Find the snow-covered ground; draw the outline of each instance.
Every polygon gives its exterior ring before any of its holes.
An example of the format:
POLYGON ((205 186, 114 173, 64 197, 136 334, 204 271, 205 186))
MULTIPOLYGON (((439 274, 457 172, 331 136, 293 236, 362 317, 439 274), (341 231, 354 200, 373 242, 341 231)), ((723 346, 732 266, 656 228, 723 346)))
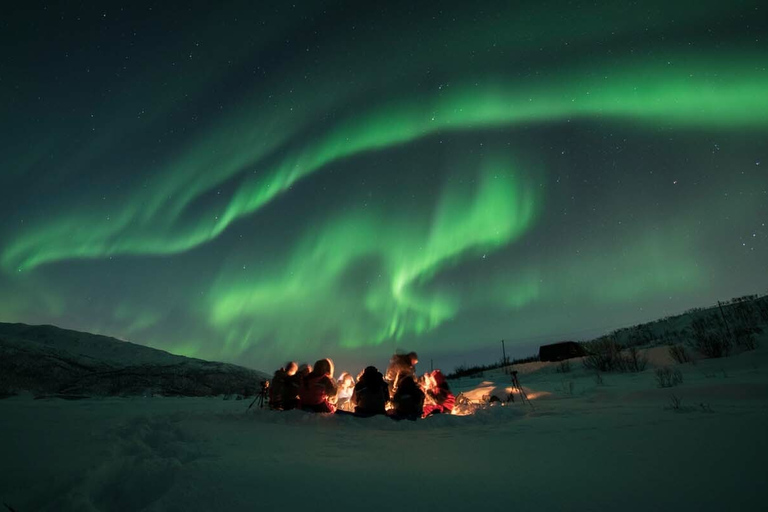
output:
MULTIPOLYGON (((249 401, 214 398, 112 398, 69 401, 56 399, 36 400, 25 394, 0 401, 0 501, 18 512, 41 510, 164 511, 261 510, 319 508, 334 510, 697 510, 764 510, 768 497, 768 348, 724 358, 677 366, 683 374, 683 383, 673 388, 658 388, 653 369, 670 362, 663 347, 651 349, 648 369, 638 374, 604 374, 602 385, 575 360, 570 373, 556 373, 557 363, 532 363, 518 367, 520 380, 533 398, 533 407, 517 402, 480 411, 472 416, 439 416, 416 422, 395 422, 383 417, 365 419, 252 409, 246 412, 249 401), (672 409, 672 394, 681 399, 680 410, 672 409)), ((451 381, 455 392, 508 386, 507 375, 488 372, 483 379, 451 381)))

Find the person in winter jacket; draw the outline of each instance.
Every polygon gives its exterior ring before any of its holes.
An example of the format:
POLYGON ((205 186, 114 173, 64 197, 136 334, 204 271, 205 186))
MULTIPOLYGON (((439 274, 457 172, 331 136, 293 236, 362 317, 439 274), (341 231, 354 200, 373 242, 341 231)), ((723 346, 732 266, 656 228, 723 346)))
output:
POLYGON ((418 385, 413 377, 408 376, 401 379, 396 391, 392 399, 393 407, 392 415, 393 419, 404 419, 415 420, 422 417, 425 395, 418 385))
POLYGON ((336 408, 339 410, 350 412, 352 411, 352 405, 350 401, 355 384, 354 378, 349 373, 345 372, 340 375, 337 383, 338 385, 336 397, 336 408))
POLYGON ((289 374, 285 377, 283 388, 283 410, 290 410, 299 407, 299 393, 302 377, 297 371, 293 375, 289 374))
POLYGON ((419 362, 416 352, 411 352, 406 354, 395 354, 392 356, 384 378, 389 385, 390 395, 395 393, 401 380, 403 380, 407 377, 416 377, 415 365, 419 362))
POLYGON ((302 363, 299 367, 297 374, 299 376, 299 380, 300 382, 313 370, 312 366, 306 363, 302 363))
POLYGON ((330 401, 335 398, 337 390, 335 381, 333 378, 333 362, 326 358, 316 362, 312 371, 303 378, 299 391, 299 397, 301 409, 309 412, 332 413, 335 411, 335 407, 330 401))
POLYGON ((450 390, 446 378, 439 369, 425 375, 426 391, 427 398, 430 403, 424 406, 424 417, 431 414, 444 413, 451 414, 455 403, 455 397, 450 390))
POLYGON ((370 366, 365 369, 354 388, 351 400, 355 407, 355 415, 365 417, 381 414, 386 414, 386 404, 389 399, 389 389, 380 372, 374 366, 370 366))
POLYGON ((286 365, 275 372, 269 390, 269 408, 275 410, 285 410, 286 385, 296 374, 298 367, 296 362, 290 361, 286 365))

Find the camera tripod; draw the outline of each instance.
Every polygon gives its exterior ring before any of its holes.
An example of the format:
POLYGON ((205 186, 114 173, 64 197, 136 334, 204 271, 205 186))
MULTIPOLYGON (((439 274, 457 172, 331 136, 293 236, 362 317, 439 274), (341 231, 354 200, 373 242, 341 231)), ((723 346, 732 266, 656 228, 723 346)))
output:
POLYGON ((264 409, 265 403, 269 403, 268 391, 270 383, 269 380, 266 380, 261 383, 261 389, 259 393, 249 406, 247 410, 249 410, 258 400, 259 408, 264 409))
MULTIPOLYGON (((526 402, 534 409, 533 405, 527 395, 518 378, 518 371, 512 371, 511 374, 513 392, 515 389, 519 393, 521 400, 521 404, 526 402)), ((514 402, 514 391, 510 396, 514 402)))

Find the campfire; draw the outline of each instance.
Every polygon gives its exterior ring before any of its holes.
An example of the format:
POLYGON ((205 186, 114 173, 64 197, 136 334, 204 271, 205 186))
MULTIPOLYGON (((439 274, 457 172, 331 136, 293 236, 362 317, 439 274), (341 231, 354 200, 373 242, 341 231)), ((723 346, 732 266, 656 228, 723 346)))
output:
MULTIPOLYGON (((470 415, 488 407, 501 406, 516 402, 533 407, 531 402, 543 394, 522 387, 515 370, 503 378, 508 381, 502 385, 491 381, 484 381, 472 389, 455 394, 441 370, 430 371, 419 377, 415 372, 415 366, 418 361, 416 354, 412 352, 407 354, 394 354, 384 375, 375 366, 368 366, 355 377, 344 371, 338 379, 334 378, 334 366, 332 360, 326 358, 316 362, 314 367, 306 364, 299 366, 294 360, 276 371, 270 388, 268 405, 271 409, 284 410, 299 408, 308 412, 350 414, 361 417, 367 417, 385 414, 396 420, 414 420, 437 414, 448 414, 460 416, 470 415)), ((267 393, 264 388, 262 392, 262 407, 267 393)))
MULTIPOLYGON (((525 403, 550 394, 544 391, 536 391, 520 386, 515 375, 513 378, 513 385, 500 385, 492 381, 483 381, 471 390, 459 392, 455 397, 455 402, 450 414, 456 416, 467 416, 475 414, 478 410, 498 406, 504 407, 512 403, 525 403)), ((424 404, 425 409, 431 405, 436 405, 436 400, 427 391, 436 387, 435 381, 430 372, 424 374, 418 381, 420 389, 425 393, 424 404)), ((391 400, 386 403, 386 412, 391 412, 394 408, 394 404, 391 400)))
POLYGON ((526 388, 518 387, 514 385, 499 385, 491 381, 483 381, 476 387, 468 391, 464 391, 457 396, 456 405, 452 413, 456 415, 466 415, 473 414, 479 409, 496 406, 505 406, 511 403, 522 403, 528 401, 533 401, 541 397, 549 394, 548 392, 536 391, 526 388))

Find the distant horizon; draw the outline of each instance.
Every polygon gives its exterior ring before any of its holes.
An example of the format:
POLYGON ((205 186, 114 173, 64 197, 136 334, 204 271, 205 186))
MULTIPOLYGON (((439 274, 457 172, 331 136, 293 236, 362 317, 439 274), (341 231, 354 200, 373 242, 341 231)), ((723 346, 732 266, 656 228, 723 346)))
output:
MULTIPOLYGON (((56 324, 31 324, 1 320, 2 323, 27 325, 33 327, 52 327, 65 330, 106 337, 112 339, 166 352, 172 355, 207 361, 238 365, 270 375, 289 361, 312 364, 317 360, 328 357, 334 361, 337 377, 343 370, 354 374, 367 366, 372 365, 380 369, 385 369, 393 352, 386 357, 380 356, 370 361, 359 358, 352 359, 335 357, 331 354, 319 355, 313 359, 287 358, 271 367, 265 366, 261 367, 244 364, 235 360, 215 359, 176 353, 163 348, 145 344, 135 340, 118 338, 107 333, 88 331, 56 324)), ((562 341, 589 341, 611 333, 616 330, 652 323, 667 318, 681 316, 697 308, 709 309, 717 307, 719 302, 725 302, 742 297, 753 296, 762 297, 768 295, 768 292, 738 294, 727 298, 722 298, 711 304, 692 306, 680 311, 668 313, 663 316, 633 323, 592 328, 581 332, 593 332, 591 336, 581 337, 570 334, 543 336, 536 343, 527 345, 531 349, 526 352, 523 345, 516 345, 514 340, 504 340, 511 343, 507 349, 507 356, 510 361, 538 355, 538 350, 541 345, 562 341)), ((448 354, 419 353, 417 349, 405 347, 397 349, 398 354, 416 350, 419 354, 419 362, 417 366, 419 373, 429 371, 431 366, 446 373, 450 373, 459 366, 491 365, 502 361, 501 337, 497 341, 464 353, 448 354)))

